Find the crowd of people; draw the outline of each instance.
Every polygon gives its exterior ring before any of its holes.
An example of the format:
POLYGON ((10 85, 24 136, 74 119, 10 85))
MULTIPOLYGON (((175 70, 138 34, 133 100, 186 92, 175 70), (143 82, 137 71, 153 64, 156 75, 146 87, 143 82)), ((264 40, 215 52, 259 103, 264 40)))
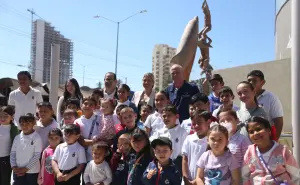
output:
POLYGON ((10 93, 7 106, 0 107, 0 185, 9 185, 13 174, 13 185, 20 185, 154 185, 247 185, 254 184, 277 185, 282 184, 299 185, 300 179, 300 172, 298 164, 290 150, 278 142, 283 126, 283 110, 279 98, 263 88, 265 81, 264 74, 258 70, 251 71, 235 88, 238 98, 242 104, 238 106, 233 104, 234 96, 233 89, 225 85, 222 76, 214 73, 209 81, 213 92, 208 96, 199 92, 198 87, 184 80, 182 67, 178 65, 171 65, 170 73, 173 81, 164 91, 154 92, 154 75, 147 72, 143 77, 143 90, 135 92, 130 100, 130 87, 125 84, 117 85, 116 73, 108 72, 104 76, 105 88, 94 90, 91 96, 83 97, 77 80, 73 78, 66 82, 64 95, 59 98, 57 107, 52 107, 51 103, 44 102, 40 92, 30 86, 31 76, 28 71, 20 71, 17 76, 20 87, 10 93))

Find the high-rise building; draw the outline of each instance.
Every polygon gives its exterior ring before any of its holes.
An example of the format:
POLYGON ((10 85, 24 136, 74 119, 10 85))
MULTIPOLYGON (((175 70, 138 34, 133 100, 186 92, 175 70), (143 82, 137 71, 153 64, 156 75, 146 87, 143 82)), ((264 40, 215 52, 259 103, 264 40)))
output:
POLYGON ((63 84, 72 76, 73 62, 73 42, 69 39, 65 38, 59 31, 56 31, 54 27, 49 23, 42 20, 37 20, 33 22, 31 48, 31 59, 29 67, 33 78, 35 80, 42 83, 50 83, 51 54, 51 44, 54 43, 60 44, 60 54, 59 75, 59 84, 63 84))
POLYGON ((154 88, 157 89, 161 90, 167 87, 167 85, 171 82, 171 78, 169 70, 170 70, 170 61, 172 57, 176 54, 176 49, 169 46, 165 44, 158 44, 160 45, 155 45, 152 56, 152 73, 154 74, 155 80, 154 88))

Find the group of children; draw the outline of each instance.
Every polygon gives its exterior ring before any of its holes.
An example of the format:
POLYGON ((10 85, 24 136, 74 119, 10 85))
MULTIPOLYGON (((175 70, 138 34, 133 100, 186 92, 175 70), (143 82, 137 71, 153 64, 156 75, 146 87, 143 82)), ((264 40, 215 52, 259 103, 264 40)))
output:
MULTIPOLYGON (((85 185, 174 185, 200 185, 209 184, 213 185, 264 184, 299 184, 299 167, 291 152, 285 147, 273 140, 274 133, 268 120, 261 117, 259 108, 254 109, 257 115, 251 116, 247 115, 233 107, 233 91, 228 87, 223 87, 219 92, 221 105, 211 113, 209 98, 201 93, 192 96, 189 107, 190 119, 179 122, 178 113, 175 106, 169 104, 169 98, 164 91, 157 92, 155 96, 155 108, 143 104, 139 110, 128 101, 129 92, 127 86, 122 86, 121 100, 102 99, 95 93, 90 97, 83 99, 81 107, 79 101, 71 99, 67 101, 62 123, 57 123, 53 117, 53 110, 51 104, 46 102, 38 104, 38 120, 33 114, 27 114, 20 117, 19 122, 21 131, 19 132, 13 121, 14 110, 9 105, 0 109, 0 158, 0 175, 1 185, 6 185, 10 183, 11 170, 13 173, 14 185, 80 185, 82 178, 85 185), (241 126, 240 121, 247 121, 247 123, 241 126)), ((237 94, 243 94, 241 100, 248 106, 256 107, 256 101, 251 84, 242 81, 237 88, 237 94)))

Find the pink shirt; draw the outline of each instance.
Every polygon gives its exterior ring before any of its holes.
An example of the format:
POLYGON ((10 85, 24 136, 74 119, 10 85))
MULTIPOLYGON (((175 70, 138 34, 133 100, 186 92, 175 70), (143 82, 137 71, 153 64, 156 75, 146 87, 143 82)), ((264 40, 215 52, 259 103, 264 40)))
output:
POLYGON ((41 174, 40 174, 42 179, 43 185, 55 185, 54 180, 55 177, 53 171, 51 162, 52 162, 54 151, 54 149, 53 149, 48 146, 43 152, 42 157, 41 163, 42 165, 41 170, 41 174))

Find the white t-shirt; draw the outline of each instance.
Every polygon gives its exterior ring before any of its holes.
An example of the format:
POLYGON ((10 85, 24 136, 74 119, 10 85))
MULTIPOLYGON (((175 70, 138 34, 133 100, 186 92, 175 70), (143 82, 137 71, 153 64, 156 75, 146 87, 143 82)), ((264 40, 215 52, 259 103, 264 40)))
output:
POLYGON ((10 124, 8 125, 0 125, 0 149, 1 147, 0 152, 0 157, 6 157, 10 155, 11 146, 11 142, 10 133, 11 126, 10 124))
POLYGON ((165 127, 154 135, 150 137, 150 141, 152 141, 157 138, 160 137, 165 137, 169 138, 172 142, 172 150, 173 150, 172 154, 170 158, 174 160, 180 155, 181 155, 182 152, 181 152, 183 144, 188 134, 185 129, 180 126, 181 125, 177 125, 173 128, 169 129, 166 127, 165 127))
POLYGON ((43 148, 44 149, 49 145, 48 136, 50 131, 55 128, 59 128, 59 124, 53 119, 51 124, 45 127, 43 125, 40 121, 37 121, 37 126, 36 124, 35 130, 40 136, 42 140, 43 148))
MULTIPOLYGON (((276 142, 274 142, 273 146, 270 150, 265 153, 262 154, 262 156, 265 162, 268 163, 268 162, 273 151, 278 145, 278 143, 276 142)), ((257 146, 256 149, 256 153, 258 157, 260 154, 260 152, 257 146)), ((262 162, 261 162, 264 166, 266 169, 267 169, 264 163, 262 162)))
POLYGON ((204 152, 206 151, 207 147, 207 137, 205 137, 201 139, 200 140, 195 132, 194 134, 190 135, 189 134, 183 144, 182 149, 182 155, 186 156, 188 159, 188 166, 189 172, 188 176, 189 180, 193 180, 196 179, 197 172, 197 168, 196 164, 199 159, 204 152))
POLYGON ((15 138, 11 149, 11 166, 24 167, 26 167, 30 166, 30 170, 26 173, 39 173, 40 169, 40 163, 38 160, 41 154, 42 150, 42 141, 40 135, 35 132, 32 132, 34 133, 28 135, 24 135, 22 131, 21 134, 17 135, 15 138), (29 164, 34 157, 34 156, 37 157, 36 162, 34 165, 29 164), (12 153, 15 153, 15 158, 14 160, 12 156, 14 156, 12 153))
POLYGON ((19 88, 11 92, 9 95, 8 105, 12 105, 15 106, 15 113, 14 117, 16 125, 20 130, 19 121, 20 116, 25 115, 28 113, 30 113, 34 115, 36 114, 37 104, 43 102, 43 99, 40 91, 31 87, 30 86, 30 91, 26 94, 23 93, 19 88))
POLYGON ((192 122, 190 117, 189 119, 183 120, 181 124, 181 127, 185 129, 188 134, 190 134, 192 129, 192 122))
POLYGON ((109 164, 105 161, 99 164, 95 164, 94 159, 87 164, 84 174, 84 182, 94 184, 103 182, 104 184, 105 185, 109 185, 112 181, 112 173, 109 164))
POLYGON ((78 166, 78 165, 86 163, 85 149, 77 142, 73 143, 75 144, 68 145, 67 143, 63 143, 57 146, 54 153, 53 158, 53 160, 57 161, 58 164, 58 168, 61 170, 70 170, 78 166))
MULTIPOLYGON (((87 119, 84 115, 79 118, 76 120, 75 120, 74 124, 78 124, 80 126, 81 130, 81 135, 82 135, 84 139, 88 139, 91 129, 93 121, 96 120, 96 122, 92 132, 91 139, 95 136, 99 136, 101 130, 99 129, 102 129, 101 117, 97 116, 97 119, 95 114, 93 114, 91 118, 87 119)), ((91 161, 92 159, 92 146, 89 146, 86 154, 87 160, 87 161, 91 161)))

